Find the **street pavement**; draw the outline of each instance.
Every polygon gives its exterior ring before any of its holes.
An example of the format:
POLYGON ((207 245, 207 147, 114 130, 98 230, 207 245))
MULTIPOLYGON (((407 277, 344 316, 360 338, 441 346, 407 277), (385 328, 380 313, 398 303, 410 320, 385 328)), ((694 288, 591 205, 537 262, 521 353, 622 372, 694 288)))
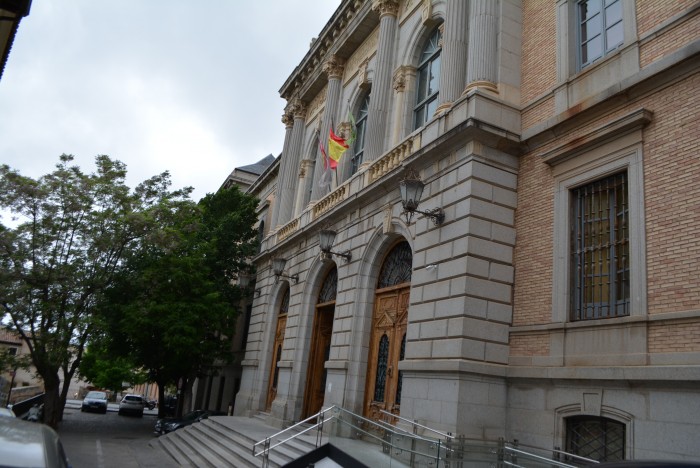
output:
POLYGON ((85 413, 80 412, 81 400, 69 400, 66 405, 63 418, 58 430, 62 443, 73 468, 156 468, 167 468, 180 466, 158 446, 152 447, 148 444, 154 438, 153 429, 156 420, 157 410, 145 410, 143 418, 118 415, 118 404, 109 404, 107 414, 85 413))

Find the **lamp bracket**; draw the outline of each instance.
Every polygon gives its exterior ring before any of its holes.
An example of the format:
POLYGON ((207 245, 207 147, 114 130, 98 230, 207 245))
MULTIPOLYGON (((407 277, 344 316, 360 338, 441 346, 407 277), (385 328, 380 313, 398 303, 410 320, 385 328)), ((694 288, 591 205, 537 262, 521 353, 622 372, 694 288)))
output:
POLYGON ((431 210, 423 211, 415 209, 413 210, 404 210, 403 213, 408 223, 410 223, 413 213, 418 213, 428 217, 432 219, 435 226, 440 225, 444 222, 445 216, 444 211, 438 207, 431 210))
POLYGON ((347 250, 342 252, 337 252, 330 250, 324 251, 326 250, 322 250, 322 254, 323 253, 325 258, 330 259, 331 259, 333 254, 334 255, 339 256, 344 258, 346 263, 350 262, 352 257, 351 251, 347 250))

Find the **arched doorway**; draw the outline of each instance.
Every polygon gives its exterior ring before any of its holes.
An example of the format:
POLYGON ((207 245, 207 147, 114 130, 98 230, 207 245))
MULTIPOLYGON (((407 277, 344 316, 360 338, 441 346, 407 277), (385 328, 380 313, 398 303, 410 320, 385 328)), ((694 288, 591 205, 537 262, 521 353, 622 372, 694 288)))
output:
POLYGON ((364 411, 364 416, 375 420, 382 419, 382 410, 398 415, 400 411, 402 384, 402 373, 398 369, 398 362, 404 358, 406 339, 407 322, 412 266, 412 252, 408 242, 402 241, 393 247, 385 258, 381 268, 377 286, 369 349, 364 411))
POLYGON ((275 334, 274 339, 272 356, 268 386, 266 405, 266 411, 270 412, 272 403, 276 397, 279 377, 279 372, 278 363, 281 358, 287 320, 287 316, 289 303, 289 287, 285 292, 279 308, 275 334))
POLYGON ((315 311, 308 366, 307 379, 302 419, 317 413, 321 410, 324 400, 327 373, 325 362, 329 359, 337 288, 337 270, 335 266, 326 276, 320 290, 315 311))

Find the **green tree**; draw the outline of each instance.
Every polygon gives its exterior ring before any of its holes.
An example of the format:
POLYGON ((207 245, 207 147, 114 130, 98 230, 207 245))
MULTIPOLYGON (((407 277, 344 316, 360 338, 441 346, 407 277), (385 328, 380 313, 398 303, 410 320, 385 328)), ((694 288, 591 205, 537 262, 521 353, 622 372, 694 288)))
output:
POLYGON ((257 234, 253 227, 256 220, 256 199, 234 188, 205 196, 198 205, 180 206, 170 219, 171 223, 163 228, 170 234, 170 242, 145 245, 128 257, 125 268, 102 301, 101 310, 111 355, 127 357, 148 373, 150 379, 158 384, 160 390, 159 401, 164 401, 164 389, 169 385, 180 385, 187 400, 196 377, 203 376, 215 363, 229 360, 232 339, 241 291, 231 281, 235 275, 248 268, 247 259, 257 252, 257 234))
POLYGON ((93 341, 88 346, 86 351, 80 364, 78 372, 83 379, 91 383, 97 387, 110 390, 115 393, 123 391, 124 389, 137 384, 145 383, 147 380, 147 375, 142 371, 129 359, 121 356, 113 357, 109 354, 107 350, 99 346, 104 341, 93 341), (98 343, 98 345, 92 343, 98 343))
POLYGON ((143 243, 152 244, 168 238, 159 228, 162 220, 170 215, 174 206, 187 200, 191 189, 169 192, 170 180, 167 171, 144 181, 132 191, 125 185, 126 165, 107 156, 95 157, 97 172, 85 175, 78 166, 71 166, 72 156, 63 154, 54 171, 35 180, 21 175, 6 165, 0 166, 0 208, 11 212, 17 227, 0 226, 0 305, 3 311, 3 322, 7 319, 28 345, 32 361, 45 385, 44 422, 55 427, 62 417, 69 384, 79 365, 95 325, 94 314, 96 302, 103 291, 111 285, 126 253, 143 243))

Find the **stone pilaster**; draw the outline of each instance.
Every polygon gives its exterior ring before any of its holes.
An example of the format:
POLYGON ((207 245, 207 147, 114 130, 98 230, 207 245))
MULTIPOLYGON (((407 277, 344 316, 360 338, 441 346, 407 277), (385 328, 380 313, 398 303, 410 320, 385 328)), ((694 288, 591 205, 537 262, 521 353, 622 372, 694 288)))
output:
POLYGON ((392 71, 393 53, 397 27, 398 1, 392 0, 375 0, 372 8, 380 13, 379 36, 375 61, 375 71, 368 111, 367 128, 365 143, 365 161, 372 161, 379 157, 384 151, 386 136, 386 127, 392 89, 392 71))
POLYGON ((291 110, 294 117, 294 121, 290 137, 289 150, 287 153, 287 164, 284 172, 280 171, 282 178, 282 186, 280 191, 278 182, 279 205, 280 205, 278 221, 278 225, 284 225, 290 221, 294 212, 294 205, 296 198, 296 192, 298 180, 298 171, 300 160, 301 147, 304 135, 306 111, 306 103, 296 98, 292 103, 291 110))
POLYGON ((443 112, 450 108, 453 102, 459 98, 466 84, 467 57, 468 47, 468 9, 469 3, 463 0, 447 0, 446 11, 442 40, 441 63, 439 91, 439 104, 436 110, 436 114, 443 112))
MULTIPOLYGON (((321 142, 327 150, 327 143, 330 129, 335 122, 336 125, 337 113, 340 99, 343 71, 344 73, 344 60, 334 55, 323 64, 323 71, 327 74, 328 82, 323 120, 321 125, 320 136, 321 142)), ((318 200, 328 193, 327 189, 319 187, 319 182, 324 170, 322 157, 320 150, 316 150, 317 155, 313 178, 313 183, 311 199, 313 201, 318 200)))
POLYGON ((289 146, 293 124, 293 116, 287 110, 282 117, 282 121, 285 126, 285 135, 280 163, 279 174, 277 182, 277 187, 275 201, 273 206, 270 226, 273 230, 278 226, 281 198, 282 184, 283 174, 287 173, 289 146))
POLYGON ((465 93, 474 88, 484 88, 497 92, 497 86, 498 78, 497 73, 498 31, 500 0, 471 0, 470 4, 469 35, 467 69, 467 85, 465 93))

